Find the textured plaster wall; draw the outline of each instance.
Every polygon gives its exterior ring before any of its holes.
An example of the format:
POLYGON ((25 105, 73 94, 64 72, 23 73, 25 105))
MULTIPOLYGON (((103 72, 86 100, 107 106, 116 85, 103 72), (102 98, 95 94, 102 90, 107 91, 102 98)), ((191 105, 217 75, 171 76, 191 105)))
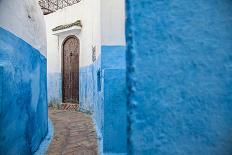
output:
POLYGON ((0 28, 0 86, 1 84, 0 93, 0 154, 10 155, 21 154, 25 155, 34 153, 38 148, 43 139, 47 133, 48 119, 47 108, 46 67, 46 58, 36 49, 21 39, 4 29, 0 28))
POLYGON ((231 148, 232 144, 231 134, 232 130, 232 90, 232 31, 231 27, 232 23, 232 1, 228 0, 220 0, 204 1, 198 0, 194 1, 176 0, 172 1, 146 0, 139 1, 127 0, 127 43, 128 47, 127 56, 127 77, 129 96, 128 95, 129 145, 129 154, 149 154, 162 155, 166 154, 185 155, 204 155, 208 154, 213 155, 230 155, 232 152, 231 148))

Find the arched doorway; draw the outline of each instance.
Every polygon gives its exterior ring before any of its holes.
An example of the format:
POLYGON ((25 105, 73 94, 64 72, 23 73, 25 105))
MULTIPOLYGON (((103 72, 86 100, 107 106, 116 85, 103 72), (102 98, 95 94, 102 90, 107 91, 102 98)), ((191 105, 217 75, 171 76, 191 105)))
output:
POLYGON ((79 57, 80 45, 79 40, 77 37, 73 36, 69 36, 64 40, 63 44, 62 53, 62 97, 63 103, 79 103, 79 57))

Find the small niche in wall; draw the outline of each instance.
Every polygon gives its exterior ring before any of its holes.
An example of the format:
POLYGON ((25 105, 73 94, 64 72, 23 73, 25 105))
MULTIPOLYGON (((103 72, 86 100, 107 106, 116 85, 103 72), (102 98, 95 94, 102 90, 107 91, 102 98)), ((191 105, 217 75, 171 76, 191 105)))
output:
POLYGON ((97 89, 99 93, 101 90, 101 71, 100 68, 97 72, 97 89))

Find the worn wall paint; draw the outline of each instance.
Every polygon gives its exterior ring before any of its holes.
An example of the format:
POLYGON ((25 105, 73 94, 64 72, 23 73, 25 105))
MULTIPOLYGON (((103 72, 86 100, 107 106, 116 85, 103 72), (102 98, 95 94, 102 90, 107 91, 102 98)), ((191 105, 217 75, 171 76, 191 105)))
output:
MULTIPOLYGON (((97 72, 100 71, 101 57, 100 59, 100 55, 97 60, 92 64, 88 66, 80 68, 80 108, 84 111, 88 111, 92 113, 94 112, 94 108, 95 104, 97 104, 98 100, 96 93, 97 94, 101 92, 97 90, 97 72)), ((99 115, 101 115, 100 113, 99 115)))
POLYGON ((101 57, 99 56, 97 60, 91 65, 85 67, 81 67, 80 70, 80 107, 83 111, 87 111, 93 113, 96 120, 98 126, 100 127, 102 123, 101 118, 102 120, 101 116, 103 112, 99 109, 103 109, 102 105, 102 90, 98 90, 97 86, 98 86, 99 83, 101 85, 100 81, 97 80, 99 75, 97 74, 102 71, 101 70, 100 66, 101 64, 101 57))
POLYGON ((47 133, 48 117, 47 108, 46 67, 46 58, 36 49, 21 39, 2 28, 0 28, 0 61, 1 71, 0 78, 2 82, 1 87, 2 90, 1 95, 0 122, 0 154, 31 154, 37 150, 41 142, 47 133))
POLYGON ((128 140, 129 144, 129 154, 136 154, 140 155, 147 154, 165 155, 164 154, 187 155, 230 155, 232 152, 231 126, 232 128, 232 77, 232 31, 231 27, 232 23, 232 1, 228 0, 220 0, 204 1, 198 0, 194 1, 176 0, 172 1, 146 0, 139 1, 127 0, 127 43, 128 47, 127 56, 127 78, 129 95, 128 100, 129 136, 128 140))
POLYGON ((62 103, 62 80, 61 73, 48 73, 47 76, 47 89, 49 90, 48 93, 48 103, 51 104, 58 104, 62 103))

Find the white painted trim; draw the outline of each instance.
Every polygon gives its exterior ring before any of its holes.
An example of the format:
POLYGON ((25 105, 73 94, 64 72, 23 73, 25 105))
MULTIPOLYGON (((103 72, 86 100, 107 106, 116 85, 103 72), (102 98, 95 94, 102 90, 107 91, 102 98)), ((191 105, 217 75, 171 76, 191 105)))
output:
POLYGON ((81 30, 81 27, 79 26, 74 26, 69 28, 56 31, 53 31, 53 35, 60 36, 61 35, 65 35, 67 33, 79 34, 81 30))

